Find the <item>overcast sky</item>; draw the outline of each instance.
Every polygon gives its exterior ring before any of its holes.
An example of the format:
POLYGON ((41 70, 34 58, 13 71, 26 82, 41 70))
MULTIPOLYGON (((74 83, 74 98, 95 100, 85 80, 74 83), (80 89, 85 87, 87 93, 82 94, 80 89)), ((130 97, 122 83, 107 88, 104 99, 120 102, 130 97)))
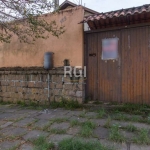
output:
MULTIPOLYGON (((150 0, 82 0, 84 5, 85 2, 85 6, 92 9, 97 11, 100 12, 106 12, 114 10, 118 10, 119 9, 133 7, 142 5, 146 4, 150 4, 150 0)), ((69 1, 73 2, 77 4, 77 2, 80 0, 71 0, 69 1)), ((60 5, 63 1, 64 3, 64 0, 60 0, 60 5)))

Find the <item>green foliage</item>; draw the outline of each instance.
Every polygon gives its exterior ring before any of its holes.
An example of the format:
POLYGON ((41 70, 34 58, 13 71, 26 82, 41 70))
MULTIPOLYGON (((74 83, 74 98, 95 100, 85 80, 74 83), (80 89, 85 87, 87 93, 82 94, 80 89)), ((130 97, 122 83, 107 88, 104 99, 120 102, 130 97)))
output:
MULTIPOLYGON (((0 27, 4 31, 0 33, 0 41, 3 42, 9 43, 15 34, 17 36, 20 41, 21 42, 30 43, 34 43, 35 40, 40 38, 41 39, 48 39, 50 34, 57 37, 64 33, 64 28, 63 26, 59 26, 57 25, 55 20, 47 21, 45 14, 45 13, 50 12, 51 12, 54 7, 53 1, 45 0, 40 0, 33 3, 30 1, 25 1, 25 2, 18 0, 20 1, 16 1, 13 3, 10 1, 0 1, 0 12, 1 20, 0 27)), ((56 12, 58 11, 54 12, 52 13, 58 13, 56 12)))
POLYGON ((49 132, 53 134, 66 134, 66 130, 60 129, 50 129, 49 132))
POLYGON ((34 146, 34 150, 52 150, 50 149, 54 148, 54 144, 53 143, 49 143, 47 142, 45 137, 40 137, 33 142, 34 146))
POLYGON ((108 116, 107 120, 104 126, 106 128, 110 128, 111 126, 111 121, 112 121, 110 116, 108 116))
POLYGON ((141 129, 138 133, 138 134, 139 135, 134 138, 134 142, 138 144, 148 144, 146 145, 150 144, 149 131, 146 129, 141 129))
POLYGON ((80 135, 83 137, 89 137, 93 135, 93 129, 95 129, 96 125, 92 122, 91 121, 87 121, 87 122, 82 123, 81 132, 80 130, 80 135))
POLYGON ((110 135, 109 136, 110 140, 114 141, 115 142, 124 142, 125 141, 125 137, 120 133, 119 126, 117 125, 113 125, 110 129, 110 135))
POLYGON ((135 125, 130 124, 128 125, 127 125, 125 129, 130 132, 134 132, 138 130, 137 127, 133 126, 135 125))
POLYGON ((80 122, 77 120, 72 120, 70 124, 71 124, 72 128, 74 126, 76 126, 80 125, 80 122))
POLYGON ((115 107, 115 111, 121 112, 125 112, 135 114, 141 114, 145 113, 145 109, 149 109, 150 107, 149 105, 143 104, 137 104, 125 103, 127 104, 122 104, 122 105, 116 108, 115 107))
POLYGON ((97 118, 103 118, 106 114, 105 110, 103 108, 99 110, 98 113, 97 118))
POLYGON ((67 100, 63 98, 62 98, 60 102, 52 101, 50 104, 51 107, 54 108, 60 108, 73 109, 82 108, 82 105, 77 102, 79 101, 71 100, 67 100))
POLYGON ((113 150, 113 148, 111 148, 104 146, 97 141, 86 142, 82 140, 78 139, 65 139, 59 143, 59 150, 113 150))

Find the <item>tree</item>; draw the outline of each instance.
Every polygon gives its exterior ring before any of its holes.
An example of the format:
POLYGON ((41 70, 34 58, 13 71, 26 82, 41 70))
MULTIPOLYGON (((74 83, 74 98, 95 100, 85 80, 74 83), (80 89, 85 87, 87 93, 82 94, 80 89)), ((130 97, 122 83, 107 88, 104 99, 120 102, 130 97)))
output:
POLYGON ((64 31, 64 27, 60 26, 62 27, 57 26, 56 22, 55 21, 47 22, 42 16, 46 13, 54 13, 54 9, 52 8, 56 7, 56 3, 55 1, 47 0, 0 0, 0 41, 3 42, 10 42, 13 35, 17 35, 18 39, 19 37, 20 42, 30 43, 34 43, 35 40, 40 38, 44 38, 44 39, 48 38, 51 33, 54 36, 59 37, 64 31))

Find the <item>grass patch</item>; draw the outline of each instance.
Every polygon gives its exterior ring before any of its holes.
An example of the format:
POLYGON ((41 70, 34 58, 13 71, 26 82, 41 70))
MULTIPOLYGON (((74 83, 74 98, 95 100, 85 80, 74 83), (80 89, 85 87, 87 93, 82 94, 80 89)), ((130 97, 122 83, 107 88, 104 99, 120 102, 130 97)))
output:
POLYGON ((79 126, 81 123, 77 120, 72 120, 70 123, 72 127, 77 126, 79 126))
POLYGON ((62 98, 60 102, 58 102, 54 101, 50 103, 50 107, 55 108, 60 108, 71 109, 75 109, 82 108, 82 105, 77 102, 79 101, 71 100, 67 100, 63 98, 62 98))
POLYGON ((138 132, 138 136, 134 138, 134 140, 133 141, 138 144, 144 144, 149 145, 150 144, 149 131, 146 129, 142 129, 138 132))
POLYGON ((121 134, 119 130, 119 126, 118 125, 114 125, 110 128, 110 132, 109 139, 115 142, 124 142, 125 141, 125 137, 121 134))
POLYGON ((130 132, 133 132, 138 131, 138 128, 131 124, 130 124, 126 126, 125 129, 130 132))
POLYGON ((66 130, 60 129, 52 129, 48 131, 51 133, 54 134, 66 134, 66 130))
POLYGON ((103 118, 106 114, 105 110, 103 108, 99 110, 98 113, 97 118, 103 118))
POLYGON ((53 143, 49 143, 47 142, 45 137, 40 137, 34 141, 33 142, 34 146, 34 150, 50 150, 54 148, 54 144, 53 143))
POLYGON ((115 110, 121 112, 125 112, 135 114, 145 114, 147 109, 150 109, 150 106, 145 104, 137 104, 125 103, 127 104, 123 104, 119 107, 115 108, 115 110))
POLYGON ((129 119, 125 114, 119 113, 115 114, 112 118, 115 120, 126 121, 130 121, 130 117, 129 119))
POLYGON ((90 121, 85 122, 83 123, 81 128, 80 135, 83 137, 89 137, 93 135, 93 129, 95 129, 96 125, 92 122, 90 121))
POLYGON ((111 121, 112 121, 110 116, 108 116, 107 120, 104 126, 106 128, 110 128, 111 126, 111 121))
POLYGON ((79 117, 84 118, 86 117, 86 111, 83 111, 79 116, 79 117))
POLYGON ((76 139, 66 139, 62 141, 59 143, 59 150, 113 150, 113 148, 111 148, 104 146, 100 143, 95 141, 96 142, 86 142, 82 140, 76 139))

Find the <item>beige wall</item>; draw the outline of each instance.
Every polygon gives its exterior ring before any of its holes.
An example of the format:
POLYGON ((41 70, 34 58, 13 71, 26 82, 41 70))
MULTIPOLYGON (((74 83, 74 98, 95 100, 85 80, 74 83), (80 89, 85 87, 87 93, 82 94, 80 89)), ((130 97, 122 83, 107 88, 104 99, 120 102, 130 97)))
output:
POLYGON ((65 33, 58 38, 51 36, 49 39, 45 40, 41 39, 36 41, 37 42, 33 45, 25 44, 26 43, 21 43, 14 37, 10 44, 5 43, 1 43, 0 46, 0 67, 31 67, 35 66, 39 67, 43 66, 44 54, 46 52, 51 51, 49 52, 54 52, 54 66, 57 67, 63 66, 63 63, 64 59, 69 59, 71 64, 71 66, 82 66, 83 64, 83 25, 78 23, 83 20, 84 15, 84 11, 82 7, 75 7, 77 8, 72 8, 54 15, 49 14, 46 18, 46 19, 51 20, 56 20, 59 25, 61 25, 61 20, 65 17, 66 19, 67 20, 62 23, 65 27, 65 33))

